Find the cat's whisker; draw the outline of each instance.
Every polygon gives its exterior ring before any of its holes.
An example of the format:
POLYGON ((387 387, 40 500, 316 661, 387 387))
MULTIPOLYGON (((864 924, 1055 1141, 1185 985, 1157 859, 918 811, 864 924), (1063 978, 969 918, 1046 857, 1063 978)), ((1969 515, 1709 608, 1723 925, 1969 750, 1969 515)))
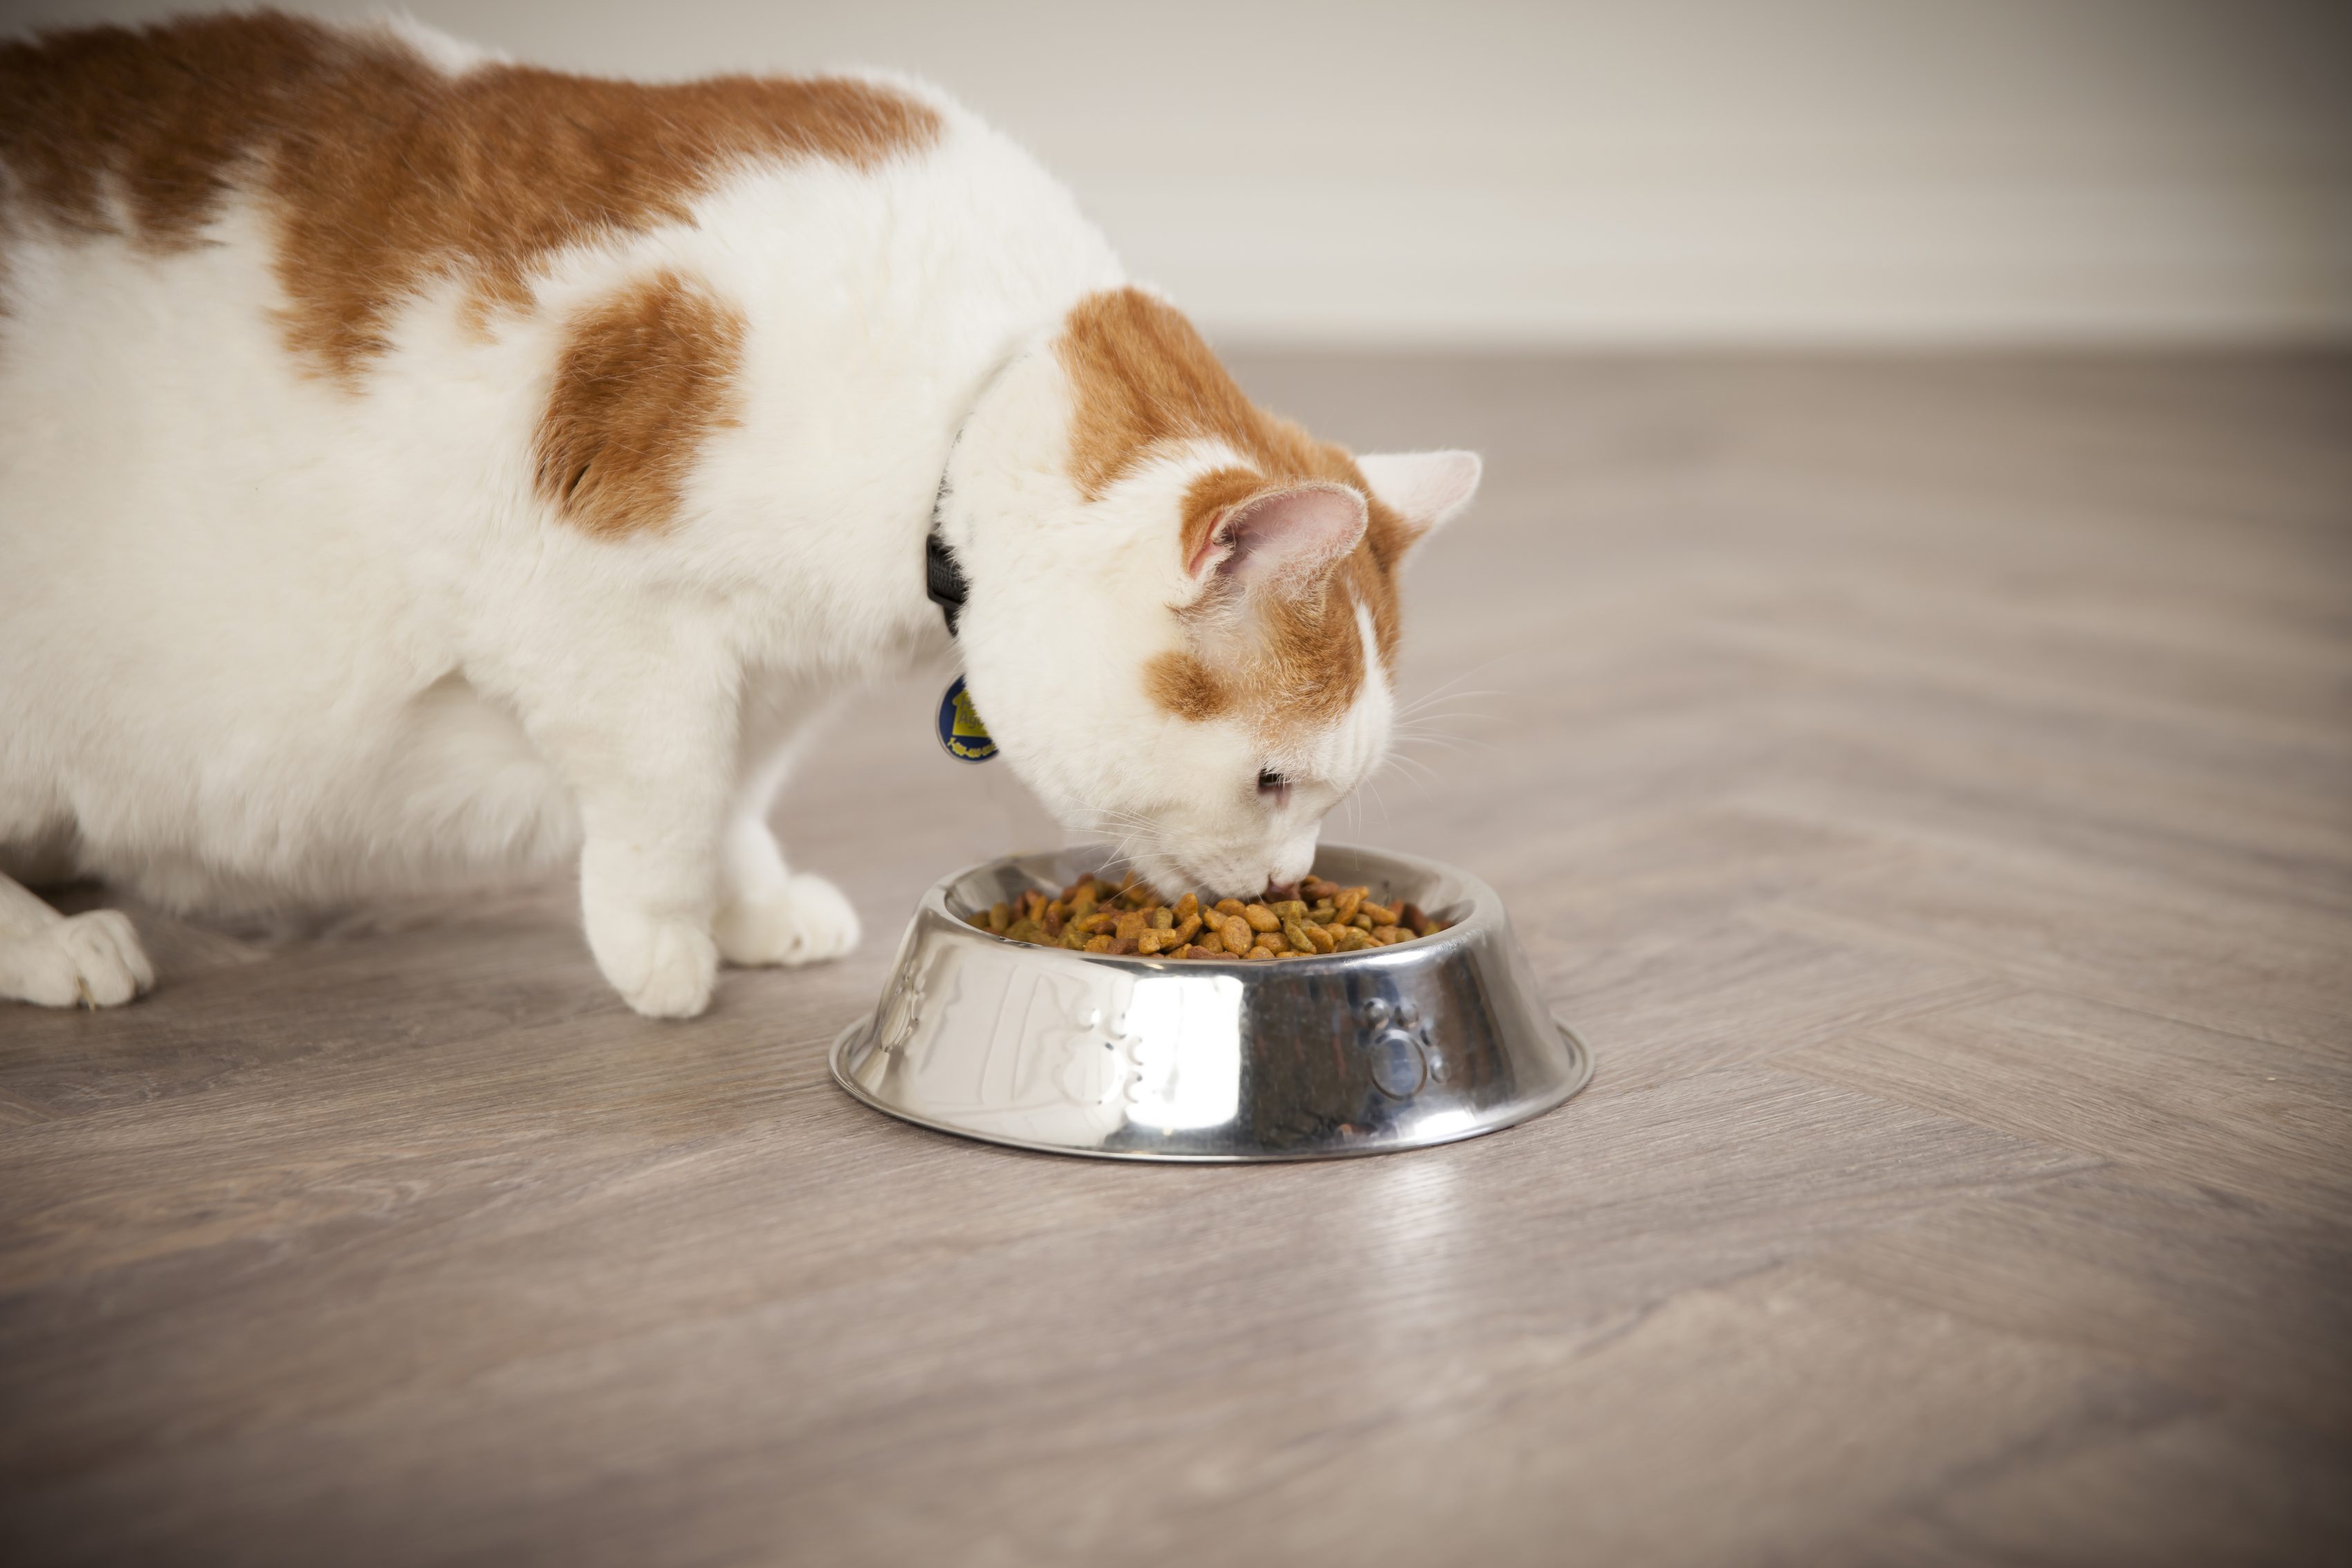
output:
POLYGON ((1392 733, 1408 737, 1459 733, 1449 727, 1465 720, 1495 721, 1496 716, 1483 712, 1436 716, 1411 721, 1394 727, 1392 733))
POLYGON ((1386 765, 1391 765, 1402 769, 1410 769, 1403 776, 1412 779, 1426 798, 1429 785, 1438 779, 1435 770, 1420 759, 1400 752, 1392 752, 1387 759, 1386 765))
POLYGON ((1483 707, 1470 706, 1470 698, 1500 695, 1505 694, 1468 694, 1461 702, 1451 702, 1444 708, 1433 705, 1395 716, 1391 723, 1401 727, 1467 718, 1492 718, 1492 712, 1483 707))
POLYGON ((1498 748, 1493 743, 1453 737, 1405 737, 1401 745, 1415 747, 1427 747, 1458 755, 1496 752, 1498 748))
POLYGON ((1131 860, 1135 851, 1148 852, 1157 846, 1152 834, 1139 827, 1121 834, 1113 846, 1112 855, 1115 860, 1131 860))
POLYGON ((1402 725, 1472 717, 1481 718, 1492 716, 1487 710, 1475 705, 1487 699, 1509 695, 1502 693, 1472 693, 1446 698, 1442 706, 1434 701, 1393 715, 1392 723, 1402 725))
POLYGON ((1496 716, 1486 712, 1477 712, 1477 715, 1449 715, 1444 723, 1437 719, 1415 719, 1410 724, 1398 724, 1390 733, 1395 740, 1410 740, 1413 743, 1421 743, 1424 740, 1452 740, 1464 746, 1491 746, 1491 741, 1453 727, 1456 719, 1481 719, 1491 724, 1496 716))
POLYGON ((1084 831, 1116 840, 1112 853, 1115 858, 1124 859, 1129 847, 1140 842, 1146 850, 1156 848, 1163 832, 1158 824, 1137 813, 1108 808, 1089 809, 1086 814, 1088 820, 1084 831))
POLYGON ((1453 728, 1467 722, 1491 725, 1498 721, 1498 715, 1484 709, 1455 709, 1440 712, 1432 712, 1400 720, 1392 725, 1392 733, 1411 735, 1434 733, 1443 728, 1453 728))
POLYGON ((1452 677, 1416 700, 1416 705, 1424 704, 1446 694, 1463 682, 1475 677, 1501 664, 1523 655, 1521 650, 1512 649, 1491 656, 1452 677))

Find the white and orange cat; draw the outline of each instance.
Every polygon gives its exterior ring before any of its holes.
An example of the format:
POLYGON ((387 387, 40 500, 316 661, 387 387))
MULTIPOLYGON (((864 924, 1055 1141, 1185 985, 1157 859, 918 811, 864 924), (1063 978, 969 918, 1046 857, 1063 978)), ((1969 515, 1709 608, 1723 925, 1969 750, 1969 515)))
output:
MULTIPOLYGON (((948 634, 926 592, 926 538, 937 528, 969 581, 957 643, 972 693, 1010 766, 1066 824, 1139 826, 1154 881, 1241 893, 1306 871, 1323 815, 1381 758, 1390 737, 1400 558, 1470 500, 1480 466, 1466 452, 1352 457, 1247 402, 1180 313, 1134 284, 1064 189, 1010 141, 932 89, 890 78, 726 78, 650 87, 516 67, 403 23, 345 30, 266 14, 68 33, 0 47, 0 868, 101 878, 176 910, 247 912, 553 866, 576 854, 586 938, 604 976, 641 1013, 688 1017, 708 1005, 718 963, 790 964, 839 955, 857 940, 856 916, 830 883, 790 869, 766 820, 799 727, 829 695, 942 653, 948 634)), ((122 1003, 153 982, 132 926, 114 911, 66 917, 0 875, 0 996, 51 1005, 122 1003)))

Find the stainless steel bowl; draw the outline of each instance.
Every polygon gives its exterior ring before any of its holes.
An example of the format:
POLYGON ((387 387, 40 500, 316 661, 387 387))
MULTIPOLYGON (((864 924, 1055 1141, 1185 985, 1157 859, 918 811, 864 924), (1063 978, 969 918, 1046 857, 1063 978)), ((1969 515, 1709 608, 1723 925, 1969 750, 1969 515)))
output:
POLYGON ((1055 892, 1101 862, 1084 850, 997 860, 953 875, 928 891, 907 931, 879 1009, 835 1040, 831 1065, 841 1086, 873 1107, 925 1127, 1023 1148, 1100 1157, 1178 1161, 1283 1160, 1371 1154, 1445 1143, 1510 1126, 1559 1104, 1586 1085, 1593 1068, 1582 1042, 1547 1011, 1497 895, 1481 880, 1433 862, 1348 846, 1324 846, 1318 873, 1420 904, 1449 929, 1392 948, 1267 962, 1116 957, 1017 944, 969 925, 964 916, 1031 888, 1055 892))

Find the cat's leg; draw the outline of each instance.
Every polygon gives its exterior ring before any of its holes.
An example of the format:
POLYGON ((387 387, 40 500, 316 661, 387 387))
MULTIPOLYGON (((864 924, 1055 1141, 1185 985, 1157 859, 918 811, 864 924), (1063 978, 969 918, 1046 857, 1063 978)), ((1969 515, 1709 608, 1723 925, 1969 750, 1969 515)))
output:
POLYGON ((647 627, 635 634, 618 621, 602 626, 596 665, 541 674, 523 697, 525 727, 534 744, 574 791, 583 835, 579 871, 584 936, 602 972, 635 1010, 651 1017, 693 1017, 706 1009, 719 961, 710 925, 718 902, 720 851, 734 775, 737 719, 733 674, 715 648, 647 627))
POLYGON ((120 1005, 152 988, 155 975, 128 918, 118 911, 100 910, 66 917, 9 877, 0 873, 0 998, 53 1007, 120 1005))
POLYGON ((724 866, 726 889, 713 929, 720 950, 729 962, 743 967, 802 965, 841 956, 856 946, 862 929, 853 905, 831 881, 814 873, 790 873, 776 838, 763 818, 743 816, 730 825, 724 866))
POLYGON ((746 699, 742 728, 744 768, 730 812, 721 861, 721 901, 713 929, 721 952, 729 962, 746 967, 805 964, 837 957, 850 951, 860 938, 860 924, 847 898, 828 880, 814 873, 791 872, 767 819, 775 796, 837 702, 810 705, 754 695, 746 699))

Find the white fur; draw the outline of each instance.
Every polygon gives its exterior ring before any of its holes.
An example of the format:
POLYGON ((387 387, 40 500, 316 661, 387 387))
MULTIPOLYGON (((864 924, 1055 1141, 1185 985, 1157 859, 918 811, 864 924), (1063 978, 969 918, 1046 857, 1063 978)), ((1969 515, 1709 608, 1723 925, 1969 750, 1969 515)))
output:
POLYGON ((373 30, 394 44, 406 47, 447 76, 457 77, 483 65, 507 62, 508 57, 459 39, 423 23, 405 12, 388 14, 359 25, 357 31, 373 30))
MULTIPOLYGON (((604 975, 641 1012, 688 1016, 708 1004, 717 962, 789 963, 835 956, 857 940, 857 917, 830 883, 789 869, 765 820, 800 730, 835 692, 943 650, 921 569, 935 494, 959 428, 950 529, 974 585, 962 642, 976 695, 1013 766, 1069 823, 1148 826, 1148 868, 1234 888, 1305 871, 1319 818, 1385 747, 1390 694, 1375 678, 1344 724, 1277 759, 1220 725, 1180 725, 1150 707, 1138 679, 1183 593, 1174 499, 1215 453, 1174 454, 1088 507, 1064 476, 1068 389, 1045 344, 1076 298, 1123 280, 1117 260, 1063 190, 1007 140, 927 89, 948 129, 934 149, 864 172, 823 161, 748 166, 694 204, 690 222, 557 255, 537 280, 537 308, 469 329, 455 280, 410 300, 354 391, 327 383, 284 347, 266 214, 244 196, 228 202, 199 246, 166 256, 20 222, 0 277, 0 865, 41 851, 175 909, 262 909, 542 870, 578 855, 585 935, 604 975), (747 319, 742 420, 708 442, 677 524, 659 535, 599 539, 558 520, 532 492, 531 441, 569 313, 658 267, 696 277, 747 319), (1058 636, 1092 638, 1098 659, 1022 660, 1044 613, 1058 636), (1279 762, 1303 781, 1278 812, 1255 799, 1255 770, 1279 762)), ((120 915, 64 920, 0 877, 0 996, 52 1003, 122 1001, 153 978, 120 915)), ((420 50, 446 70, 478 57, 446 41, 420 50)))

